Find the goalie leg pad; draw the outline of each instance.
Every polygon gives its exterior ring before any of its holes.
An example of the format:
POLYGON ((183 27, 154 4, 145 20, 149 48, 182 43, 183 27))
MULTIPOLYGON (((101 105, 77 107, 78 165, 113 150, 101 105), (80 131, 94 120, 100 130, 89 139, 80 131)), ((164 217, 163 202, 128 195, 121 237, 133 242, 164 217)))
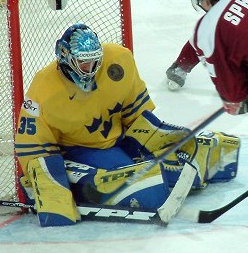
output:
MULTIPOLYGON (((84 203, 88 202, 93 203, 98 203, 94 196, 92 196, 90 192, 87 192, 87 187, 84 187, 89 183, 102 194, 108 194, 120 187, 125 181, 149 164, 149 162, 144 162, 111 170, 99 169, 69 161, 66 161, 67 166, 67 170, 74 194, 75 194, 75 199, 77 203, 84 203)), ((104 204, 111 205, 116 205, 128 207, 153 208, 158 208, 162 205, 169 195, 169 188, 164 183, 161 176, 161 165, 157 165, 148 172, 139 180, 117 195, 116 199, 112 199, 104 204)))
POLYGON ((28 165, 28 172, 32 186, 34 194, 38 217, 41 226, 45 227, 50 226, 58 226, 71 225, 75 224, 79 217, 69 184, 64 164, 64 161, 62 157, 58 155, 55 156, 41 157, 30 161, 28 165))
POLYGON ((221 182, 225 182, 230 180, 236 177, 238 166, 238 161, 240 145, 240 140, 238 137, 229 135, 219 132, 211 132, 205 131, 197 136, 198 147, 198 151, 194 160, 193 163, 200 173, 200 178, 202 178, 198 180, 198 185, 194 185, 197 187, 203 187, 210 183, 221 182))
MULTIPOLYGON (((238 168, 238 162, 240 147, 240 138, 220 132, 211 132, 206 134, 211 136, 211 138, 216 140, 217 145, 214 145, 209 151, 209 157, 207 163, 207 172, 205 177, 207 181, 211 183, 218 182, 223 182, 228 181, 236 177, 238 168)), ((204 134, 202 132, 201 136, 204 134)))

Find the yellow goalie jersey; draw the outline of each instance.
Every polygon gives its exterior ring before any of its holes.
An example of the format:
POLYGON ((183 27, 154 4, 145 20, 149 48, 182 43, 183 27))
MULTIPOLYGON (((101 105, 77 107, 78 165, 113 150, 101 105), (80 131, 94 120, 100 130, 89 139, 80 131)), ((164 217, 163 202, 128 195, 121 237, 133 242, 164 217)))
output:
POLYGON ((132 54, 128 49, 116 44, 107 43, 102 45, 104 50, 102 66, 98 71, 95 78, 97 87, 94 91, 86 93, 81 91, 79 87, 67 79, 58 68, 57 61, 53 62, 36 74, 32 83, 27 93, 21 109, 16 137, 16 152, 22 167, 24 174, 26 171, 28 162, 34 158, 56 154, 63 154, 63 151, 72 146, 81 146, 104 149, 114 146, 118 140, 122 139, 125 131, 136 118, 145 110, 153 110, 155 107, 149 96, 145 83, 140 78, 132 54))

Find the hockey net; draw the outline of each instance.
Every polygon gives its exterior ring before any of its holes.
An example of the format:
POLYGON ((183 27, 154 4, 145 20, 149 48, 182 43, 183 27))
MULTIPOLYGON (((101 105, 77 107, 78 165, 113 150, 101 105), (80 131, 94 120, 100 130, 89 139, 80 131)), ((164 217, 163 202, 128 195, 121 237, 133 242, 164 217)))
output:
POLYGON ((65 9, 54 11, 49 6, 47 0, 0 0, 0 53, 1 57, 0 66, 0 84, 1 88, 0 99, 0 199, 5 200, 11 199, 16 200, 23 201, 22 195, 19 189, 18 178, 20 171, 17 160, 15 156, 14 143, 14 133, 16 130, 16 124, 21 104, 23 100, 23 95, 27 90, 36 72, 46 65, 55 58, 54 50, 56 41, 70 25, 79 22, 84 23, 92 28, 98 35, 101 42, 112 42, 121 44, 132 50, 132 40, 131 19, 130 0, 68 0, 65 9))

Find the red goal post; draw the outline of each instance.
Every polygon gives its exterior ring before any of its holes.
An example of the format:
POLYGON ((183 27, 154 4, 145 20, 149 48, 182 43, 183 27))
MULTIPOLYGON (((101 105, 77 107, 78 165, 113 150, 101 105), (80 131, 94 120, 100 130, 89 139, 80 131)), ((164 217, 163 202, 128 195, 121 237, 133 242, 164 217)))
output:
POLYGON ((68 0, 66 7, 62 10, 52 10, 49 6, 47 0, 0 0, 0 52, 2 57, 0 65, 0 84, 1 88, 0 99, 0 199, 5 200, 11 199, 23 201, 23 197, 20 191, 17 179, 20 173, 20 168, 17 160, 15 156, 14 143, 14 133, 16 130, 16 125, 23 97, 29 86, 35 73, 55 58, 54 50, 56 41, 69 26, 78 22, 82 22, 91 27, 98 35, 101 42, 110 42, 122 44, 133 51, 132 34, 131 9, 130 0, 68 0))

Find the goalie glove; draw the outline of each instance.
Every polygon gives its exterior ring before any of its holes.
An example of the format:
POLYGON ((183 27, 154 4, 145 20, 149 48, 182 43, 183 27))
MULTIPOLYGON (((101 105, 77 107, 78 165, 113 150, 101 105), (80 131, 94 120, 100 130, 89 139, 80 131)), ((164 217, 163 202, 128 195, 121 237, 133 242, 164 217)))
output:
POLYGON ((167 70, 166 72, 167 78, 166 82, 170 90, 176 90, 182 87, 185 83, 186 78, 187 74, 187 72, 182 69, 175 61, 167 70))
POLYGON ((230 102, 223 100, 223 106, 226 112, 232 115, 236 115, 243 114, 248 112, 248 98, 246 98, 246 99, 240 102, 230 102))

